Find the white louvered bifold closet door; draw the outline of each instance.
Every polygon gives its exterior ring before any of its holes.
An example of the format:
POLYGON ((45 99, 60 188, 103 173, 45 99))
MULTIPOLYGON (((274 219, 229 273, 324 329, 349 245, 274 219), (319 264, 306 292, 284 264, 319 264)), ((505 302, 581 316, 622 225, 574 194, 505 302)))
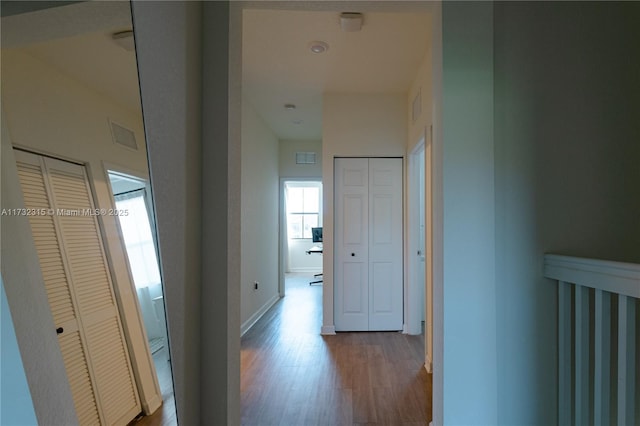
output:
POLYGON ((79 165, 16 150, 17 167, 27 209, 32 209, 29 218, 50 304, 58 335, 80 425, 127 425, 141 410, 111 282, 85 168, 79 165))

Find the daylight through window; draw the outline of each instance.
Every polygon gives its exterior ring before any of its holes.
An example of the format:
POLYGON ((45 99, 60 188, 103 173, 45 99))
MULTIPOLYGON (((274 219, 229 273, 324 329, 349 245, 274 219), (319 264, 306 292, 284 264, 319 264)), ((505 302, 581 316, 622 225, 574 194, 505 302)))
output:
POLYGON ((288 239, 312 239, 311 228, 320 226, 321 184, 317 182, 291 182, 286 184, 287 227, 288 239))

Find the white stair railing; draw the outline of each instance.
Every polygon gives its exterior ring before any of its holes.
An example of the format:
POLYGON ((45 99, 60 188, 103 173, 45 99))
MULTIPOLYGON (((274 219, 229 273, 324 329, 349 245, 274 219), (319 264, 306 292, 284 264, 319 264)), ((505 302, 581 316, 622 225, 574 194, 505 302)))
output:
POLYGON ((640 425, 640 405, 638 375, 640 357, 638 353, 640 326, 638 317, 640 294, 640 265, 627 263, 546 254, 544 269, 545 276, 558 281, 558 391, 559 425, 640 425))

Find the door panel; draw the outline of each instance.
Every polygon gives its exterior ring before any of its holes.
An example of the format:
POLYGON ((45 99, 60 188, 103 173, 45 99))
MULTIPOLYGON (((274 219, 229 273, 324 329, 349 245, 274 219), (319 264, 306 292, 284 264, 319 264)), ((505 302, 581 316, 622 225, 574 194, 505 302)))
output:
POLYGON ((87 334, 92 366, 94 370, 101 404, 105 416, 106 424, 127 424, 132 418, 128 418, 132 405, 132 401, 136 401, 136 393, 133 382, 129 379, 130 373, 128 366, 128 355, 123 341, 119 336, 119 323, 116 315, 110 315, 104 320, 95 322, 87 327, 87 334))
POLYGON ((23 193, 25 208, 46 213, 29 216, 34 242, 39 259, 49 303, 56 328, 63 331, 59 335, 59 343, 68 377, 76 411, 80 424, 100 424, 100 418, 92 384, 92 375, 87 360, 87 348, 80 331, 79 322, 79 310, 70 290, 68 265, 62 255, 63 251, 58 223, 54 221, 55 204, 51 203, 50 191, 45 180, 45 169, 43 159, 38 156, 20 151, 15 151, 19 179, 23 193))
POLYGON ((335 276, 340 284, 335 294, 335 325, 337 331, 348 330, 367 330, 368 326, 368 249, 368 159, 335 159, 336 192, 335 197, 336 202, 335 211, 340 213, 341 220, 336 221, 334 245, 335 254, 335 276))
POLYGON ((366 237, 366 231, 364 227, 366 222, 361 219, 365 216, 366 208, 366 196, 359 194, 354 194, 352 195, 345 195, 343 198, 343 207, 342 214, 344 219, 343 238, 343 242, 346 247, 354 247, 354 249, 363 245, 366 237))
POLYGON ((95 425, 100 423, 98 411, 92 386, 92 382, 88 367, 83 351, 83 345, 82 340, 78 331, 64 330, 66 331, 60 335, 59 342, 73 397, 77 416, 80 425, 95 425))
POLYGON ((57 208, 71 211, 75 214, 58 216, 64 249, 70 268, 71 286, 76 296, 88 348, 89 362, 94 378, 94 387, 100 409, 107 425, 126 424, 140 412, 140 405, 134 387, 134 381, 116 304, 93 203, 84 167, 74 164, 50 158, 43 158, 50 183, 52 201, 57 208))
POLYGON ((403 222, 402 213, 403 209, 402 158, 370 158, 369 163, 369 196, 370 200, 369 252, 370 274, 371 279, 369 295, 370 299, 369 330, 401 330, 403 323, 403 243, 402 226, 403 222))
POLYGON ((371 265, 371 311, 374 315, 391 314, 393 310, 393 306, 392 302, 393 298, 393 287, 388 283, 391 283, 393 278, 393 264, 389 262, 373 262, 371 265))
POLYGON ((367 265, 362 262, 345 262, 343 266, 344 275, 342 277, 342 307, 341 314, 344 323, 349 325, 349 329, 355 331, 364 331, 368 329, 368 320, 367 322, 368 311, 367 298, 368 284, 366 279, 367 275, 367 265))
MULTIPOLYGON (((76 315, 67 283, 67 278, 59 248, 59 243, 54 224, 52 215, 45 214, 43 215, 33 215, 29 217, 35 244, 42 268, 47 293, 55 323, 59 324, 69 321, 75 322, 76 315)), ((38 210, 44 209, 48 211, 51 209, 45 187, 42 168, 38 159, 24 156, 18 150, 15 155, 19 160, 17 164, 19 177, 23 191, 23 195, 26 208, 38 210)))
POLYGON ((371 240, 371 245, 379 247, 384 250, 386 246, 393 244, 393 196, 389 194, 375 194, 371 196, 371 230, 373 231, 370 236, 371 240))
POLYGON ((365 158, 337 158, 335 162, 335 280, 335 325, 337 331, 386 330, 402 330, 402 302, 403 288, 402 259, 402 159, 396 158, 371 159, 365 158))

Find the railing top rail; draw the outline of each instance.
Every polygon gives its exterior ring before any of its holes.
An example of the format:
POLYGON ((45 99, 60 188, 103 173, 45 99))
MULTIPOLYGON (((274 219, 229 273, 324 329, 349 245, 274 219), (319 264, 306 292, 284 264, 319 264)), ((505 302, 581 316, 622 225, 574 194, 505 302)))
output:
POLYGON ((632 297, 640 298, 640 264, 629 263, 552 254, 546 254, 544 258, 544 273, 545 277, 561 281, 599 289, 632 297))

